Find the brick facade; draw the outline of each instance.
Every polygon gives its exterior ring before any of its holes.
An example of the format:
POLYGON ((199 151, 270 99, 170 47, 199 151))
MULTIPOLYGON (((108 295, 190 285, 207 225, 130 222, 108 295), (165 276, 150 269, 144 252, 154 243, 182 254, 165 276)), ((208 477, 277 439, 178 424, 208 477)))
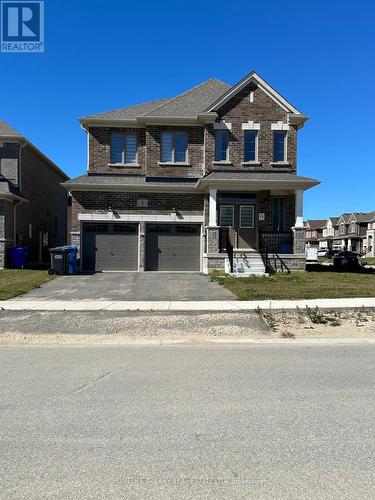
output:
POLYGON ((6 143, 0 149, 0 173, 6 178, 12 190, 22 195, 28 201, 14 205, 13 201, 0 202, 2 206, 0 217, 0 266, 3 267, 8 264, 7 259, 7 249, 15 244, 26 246, 29 251, 29 262, 49 261, 48 247, 66 244, 67 223, 66 204, 67 194, 64 188, 59 184, 65 180, 64 176, 51 167, 47 160, 38 154, 28 144, 20 150, 20 144, 15 143, 6 143), (40 242, 41 234, 45 234, 45 239, 40 251, 40 242))
MULTIPOLYGON (((229 135, 229 155, 228 162, 222 163, 215 162, 215 131, 214 124, 196 125, 176 125, 146 124, 138 128, 98 127, 89 126, 89 170, 90 174, 143 175, 148 177, 169 178, 201 178, 213 171, 223 170, 233 171, 237 170, 277 172, 281 170, 295 174, 297 170, 297 127, 288 123, 288 113, 273 99, 252 82, 241 90, 218 110, 218 121, 224 121, 231 124, 229 135), (163 131, 183 131, 187 133, 188 139, 187 165, 181 164, 160 165, 161 155, 161 135, 163 131), (128 133, 137 134, 138 143, 137 147, 138 165, 134 167, 111 165, 111 134, 128 133), (244 132, 242 125, 249 122, 260 123, 257 141, 257 164, 244 165, 244 132), (286 162, 278 165, 273 163, 273 131, 271 125, 280 122, 287 127, 286 162)), ((207 193, 183 194, 94 191, 72 191, 72 197, 70 234, 72 242, 78 242, 81 229, 77 214, 107 214, 110 210, 122 214, 152 214, 157 215, 169 214, 174 210, 185 215, 203 215, 206 229, 203 233, 206 260, 202 265, 208 269, 224 267, 225 256, 218 253, 219 239, 219 229, 207 228, 209 221, 209 198, 207 193), (138 198, 148 199, 148 208, 137 208, 138 198)), ((273 198, 283 198, 285 202, 285 230, 291 230, 295 222, 295 194, 291 189, 279 188, 281 190, 256 192, 256 203, 255 224, 256 230, 273 231, 273 198), (261 221, 258 214, 262 214, 261 221)), ((141 222, 140 233, 140 262, 144 262, 144 229, 141 222)), ((290 263, 294 269, 301 268, 303 257, 294 256, 290 263)), ((299 232, 294 250, 301 248, 301 236, 299 232)), ((217 191, 227 192, 223 183, 223 188, 217 191)))
MULTIPOLYGON (((270 124, 280 122, 287 123, 287 113, 272 99, 254 84, 250 84, 242 90, 222 107, 219 111, 219 119, 232 124, 232 129, 229 134, 229 161, 232 165, 225 166, 225 170, 242 168, 260 170, 280 169, 280 166, 272 166, 273 142, 273 132, 270 124), (244 132, 241 125, 249 120, 261 124, 258 133, 258 156, 259 166, 243 166, 244 156, 244 132), (254 91, 254 101, 250 103, 249 94, 254 91)), ((219 170, 224 167, 214 164, 215 155, 215 140, 214 127, 211 125, 206 127, 205 137, 206 151, 205 163, 207 172, 214 170, 219 170)), ((297 129, 291 126, 287 132, 287 160, 290 165, 288 169, 292 172, 296 172, 297 150, 297 129)))
POLYGON ((72 207, 72 222, 71 231, 80 231, 80 225, 78 218, 78 213, 94 213, 103 214, 108 213, 110 206, 112 211, 121 214, 155 215, 159 214, 170 215, 173 210, 184 215, 203 215, 204 201, 204 196, 200 194, 154 193, 140 193, 130 192, 126 193, 100 192, 82 192, 73 192, 72 207), (137 199, 148 199, 148 208, 137 208, 137 199))

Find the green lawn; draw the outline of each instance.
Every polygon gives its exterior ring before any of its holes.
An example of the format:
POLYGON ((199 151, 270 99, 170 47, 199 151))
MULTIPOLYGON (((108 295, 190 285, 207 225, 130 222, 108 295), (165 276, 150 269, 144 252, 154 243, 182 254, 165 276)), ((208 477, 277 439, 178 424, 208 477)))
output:
POLYGON ((31 289, 40 287, 44 283, 54 278, 49 275, 47 271, 33 270, 26 270, 22 269, 18 270, 14 269, 6 269, 4 270, 0 270, 0 300, 5 300, 25 293, 31 289))
POLYGON ((340 273, 332 272, 296 272, 289 274, 276 274, 268 278, 264 277, 235 278, 228 276, 223 277, 223 273, 218 272, 214 272, 210 275, 213 280, 218 282, 236 295, 241 300, 276 299, 303 299, 326 298, 369 297, 375 297, 375 274, 340 273))

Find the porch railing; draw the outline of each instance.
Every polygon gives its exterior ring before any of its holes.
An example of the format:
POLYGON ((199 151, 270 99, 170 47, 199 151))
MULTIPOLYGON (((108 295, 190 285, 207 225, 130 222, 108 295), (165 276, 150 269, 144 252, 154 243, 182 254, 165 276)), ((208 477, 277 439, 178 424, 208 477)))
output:
POLYGON ((289 274, 291 272, 289 268, 278 252, 283 253, 292 253, 293 249, 293 233, 289 232, 265 232, 259 231, 258 236, 258 248, 264 264, 266 272, 273 274, 279 271, 289 274), (272 263, 271 260, 270 254, 272 254, 272 263))

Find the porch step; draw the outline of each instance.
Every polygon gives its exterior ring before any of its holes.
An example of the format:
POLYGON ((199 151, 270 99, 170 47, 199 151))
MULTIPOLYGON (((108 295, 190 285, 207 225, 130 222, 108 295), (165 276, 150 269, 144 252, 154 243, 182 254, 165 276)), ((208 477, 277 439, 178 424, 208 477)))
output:
POLYGON ((230 272, 230 264, 228 256, 225 260, 225 271, 233 276, 238 277, 248 277, 253 275, 260 276, 267 276, 269 275, 265 272, 265 268, 261 257, 259 253, 253 252, 249 253, 239 252, 235 252, 233 259, 233 273, 230 272))

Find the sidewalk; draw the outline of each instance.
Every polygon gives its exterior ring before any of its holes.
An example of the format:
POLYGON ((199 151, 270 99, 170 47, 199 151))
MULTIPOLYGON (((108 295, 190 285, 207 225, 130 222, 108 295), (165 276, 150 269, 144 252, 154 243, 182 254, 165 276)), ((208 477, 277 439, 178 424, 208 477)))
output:
POLYGON ((99 311, 103 310, 112 311, 238 311, 253 311, 258 309, 267 310, 282 310, 305 309, 306 307, 324 309, 344 309, 367 308, 375 308, 375 298, 318 299, 286 300, 238 301, 231 301, 227 300, 219 301, 114 301, 92 300, 67 301, 51 300, 24 300, 19 298, 14 300, 0 301, 0 309, 4 310, 29 311, 27 310, 42 311, 99 311))

